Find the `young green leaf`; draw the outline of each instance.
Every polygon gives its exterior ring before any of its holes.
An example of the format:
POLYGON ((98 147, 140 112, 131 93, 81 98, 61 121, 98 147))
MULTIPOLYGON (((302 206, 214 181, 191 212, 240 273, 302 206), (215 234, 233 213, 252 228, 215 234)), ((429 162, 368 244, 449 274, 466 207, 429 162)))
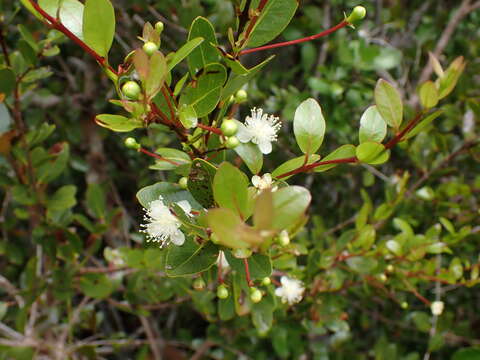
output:
POLYGON ((248 179, 244 173, 229 163, 225 161, 218 169, 213 182, 213 192, 215 200, 221 207, 228 208, 234 211, 244 218, 247 213, 248 205, 248 194, 247 190, 249 182, 248 179))
POLYGON ((420 121, 413 129, 406 134, 405 138, 406 140, 411 138, 415 136, 426 129, 433 121, 443 113, 443 110, 437 110, 429 115, 425 118, 420 121))
POLYGON ((77 189, 74 185, 65 185, 58 190, 48 199, 47 204, 47 210, 51 212, 54 211, 63 211, 68 209, 76 205, 76 200, 75 196, 77 189))
POLYGON ((375 90, 375 100, 377 107, 378 111, 388 125, 396 129, 400 128, 403 118, 403 104, 399 93, 391 84, 381 78, 377 83, 375 90))
POLYGON ((379 164, 383 163, 387 161, 389 157, 389 150, 386 150, 384 145, 377 142, 367 141, 357 146, 356 151, 356 156, 360 162, 371 164, 379 164))
MULTIPOLYGON (((280 175, 299 168, 305 165, 311 164, 315 162, 320 160, 321 156, 317 154, 313 154, 308 156, 307 162, 305 162, 305 156, 301 156, 287 161, 276 168, 272 173, 272 177, 276 177, 280 175)), ((282 180, 287 180, 290 176, 282 178, 282 180)))
POLYGON ((190 40, 182 46, 174 53, 172 57, 171 58, 169 53, 169 57, 168 65, 167 69, 169 73, 177 64, 178 64, 188 56, 189 56, 191 52, 199 46, 205 40, 201 37, 197 37, 190 40))
POLYGON ((83 29, 84 5, 80 1, 76 0, 39 0, 38 3, 40 7, 48 13, 52 17, 56 18, 59 13, 60 22, 70 31, 76 36, 82 40, 84 40, 83 29))
POLYGON ((419 94, 421 103, 424 108, 429 109, 436 106, 438 104, 439 98, 438 91, 436 85, 431 81, 427 81, 420 86, 419 90, 419 94))
POLYGON ((149 63, 148 74, 144 82, 146 95, 150 98, 155 96, 159 92, 163 85, 167 74, 167 64, 164 56, 161 52, 157 51, 149 59, 149 63))
POLYGON ((233 149, 240 157, 245 163, 251 172, 252 174, 256 174, 260 172, 262 168, 263 164, 263 155, 257 145, 250 143, 245 143, 238 146, 233 149))
POLYGON ((179 117, 180 121, 185 128, 188 129, 196 127, 198 123, 198 120, 197 115, 195 109, 192 105, 181 105, 179 111, 179 117))
POLYGON ((85 43, 88 45, 101 56, 106 58, 112 45, 115 33, 115 12, 110 0, 86 0, 83 18, 83 35, 85 43))
POLYGON ((385 121, 378 111, 376 106, 370 106, 363 114, 360 121, 359 138, 360 143, 368 141, 382 142, 386 136, 387 130, 387 125, 385 121))
POLYGON ((272 225, 273 228, 280 230, 288 229, 292 225, 305 213, 311 201, 311 195, 307 189, 299 186, 289 186, 280 189, 273 193, 273 211, 274 215, 272 225))
POLYGON ((294 128, 294 133, 298 144, 302 152, 306 154, 313 154, 318 150, 323 142, 326 127, 325 120, 323 116, 321 108, 317 101, 311 98, 301 103, 297 108, 295 113, 293 126, 294 128))
POLYGON ((141 121, 133 119, 130 119, 126 117, 118 115, 105 114, 101 114, 96 116, 95 120, 97 124, 101 126, 109 129, 116 132, 128 132, 133 130, 137 128, 144 127, 141 121))

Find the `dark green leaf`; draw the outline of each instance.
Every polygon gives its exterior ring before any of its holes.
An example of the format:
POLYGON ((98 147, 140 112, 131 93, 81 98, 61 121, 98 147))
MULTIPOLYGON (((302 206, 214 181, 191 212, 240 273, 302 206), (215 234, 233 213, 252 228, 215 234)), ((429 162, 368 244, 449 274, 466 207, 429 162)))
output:
POLYGON ((193 49, 188 56, 187 60, 191 75, 194 76, 199 71, 204 68, 209 64, 218 62, 219 56, 217 49, 215 47, 218 43, 216 38, 215 31, 209 20, 203 17, 197 17, 192 23, 190 28, 188 40, 191 41, 199 37, 204 39, 204 41, 193 49))
POLYGON ((118 115, 105 114, 101 114, 96 116, 95 120, 97 124, 101 126, 109 129, 116 132, 128 132, 134 130, 134 129, 143 127, 142 122, 134 119, 130 119, 126 117, 118 115))
POLYGON ((213 187, 214 198, 218 205, 224 208, 228 208, 238 213, 244 219, 247 212, 248 202, 248 194, 247 190, 249 183, 248 179, 244 173, 229 163, 225 161, 218 169, 214 178, 213 187))
POLYGON ((208 242, 204 245, 198 245, 191 238, 187 238, 185 242, 182 246, 170 245, 167 255, 166 262, 166 272, 169 277, 183 276, 187 276, 208 270, 216 261, 218 256, 218 248, 213 243, 208 242))

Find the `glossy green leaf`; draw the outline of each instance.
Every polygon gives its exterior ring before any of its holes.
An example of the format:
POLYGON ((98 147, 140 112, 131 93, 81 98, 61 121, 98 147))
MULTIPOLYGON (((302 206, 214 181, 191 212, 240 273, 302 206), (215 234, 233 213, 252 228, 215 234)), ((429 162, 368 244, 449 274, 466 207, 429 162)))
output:
POLYGON ((215 202, 213 194, 213 182, 215 174, 217 170, 215 166, 201 159, 195 159, 192 164, 191 171, 188 180, 188 189, 192 195, 203 207, 207 209, 215 206, 215 202))
POLYGON ((195 241, 188 237, 182 246, 170 245, 166 259, 166 266, 165 266, 167 275, 171 277, 182 276, 187 276, 208 270, 216 262, 218 255, 218 247, 209 241, 204 245, 198 245, 195 241))
POLYGON ((361 274, 368 274, 370 273, 377 267, 378 263, 376 259, 368 257, 360 256, 354 256, 356 257, 351 257, 346 260, 347 265, 354 271, 361 274))
POLYGON ((181 105, 179 111, 179 117, 180 121, 185 128, 188 129, 196 127, 198 123, 198 120, 196 112, 194 106, 190 105, 181 105))
POLYGON ((403 117, 403 104, 399 93, 391 84, 381 78, 377 83, 375 90, 375 101, 377 106, 377 110, 389 126, 398 129, 402 123, 403 117))
POLYGON ((429 115, 425 118, 420 121, 413 129, 406 134, 404 138, 407 140, 415 136, 421 132, 426 130, 431 123, 442 114, 443 114, 443 110, 437 110, 429 115))
POLYGON ((304 154, 313 154, 318 150, 323 142, 326 126, 325 120, 323 116, 321 108, 317 101, 311 98, 301 103, 297 108, 295 113, 293 127, 297 143, 304 154))
POLYGON ((142 122, 134 119, 130 119, 126 117, 118 115, 105 114, 101 114, 96 116, 95 120, 97 124, 101 126, 109 129, 116 132, 128 132, 138 128, 144 127, 143 126, 142 122))
POLYGON ((217 49, 214 46, 218 44, 213 26, 208 19, 201 17, 197 17, 192 23, 189 31, 188 42, 199 37, 204 39, 204 41, 193 49, 188 56, 187 60, 191 75, 196 76, 197 72, 204 68, 209 64, 218 62, 219 56, 217 49))
MULTIPOLYGON (((301 156, 287 161, 279 166, 272 172, 272 176, 275 177, 299 168, 305 165, 311 164, 315 162, 320 160, 321 156, 316 154, 312 154, 308 156, 308 160, 305 163, 305 156, 301 156)), ((294 175, 290 175, 282 178, 282 180, 286 180, 294 175)))
POLYGON ((152 55, 149 59, 148 73, 144 83, 145 90, 147 97, 151 98, 155 96, 160 90, 164 84, 165 79, 167 74, 167 64, 164 56, 161 52, 157 51, 152 55))
POLYGON ((150 166, 150 169, 155 170, 172 170, 181 167, 184 169, 189 170, 190 166, 192 162, 189 155, 182 151, 172 148, 159 148, 154 151, 158 154, 164 159, 157 159, 154 165, 150 166))
POLYGON ((39 0, 38 2, 41 8, 47 12, 51 17, 57 18, 57 14, 59 14, 60 22, 77 37, 84 40, 83 29, 84 5, 80 1, 76 0, 39 0), (59 9, 61 3, 61 7, 59 11, 59 9))
POLYGON ((6 95, 6 96, 10 95, 15 87, 16 83, 16 78, 14 73, 11 69, 7 68, 2 68, 4 69, 0 69, 0 93, 2 93, 6 95))
POLYGON ((197 79, 190 83, 184 90, 179 101, 180 105, 194 106, 198 118, 200 118, 205 116, 215 109, 219 101, 223 86, 226 80, 227 76, 225 67, 219 64, 209 64, 204 69, 197 79))
POLYGON ((227 162, 223 162, 218 169, 214 178, 213 185, 213 190, 214 198, 218 205, 224 208, 228 208, 234 211, 244 218, 247 213, 248 203, 249 200, 247 190, 249 183, 249 181, 245 174, 234 166, 227 162))
POLYGON ((273 228, 279 230, 287 229, 295 223, 306 211, 311 201, 311 195, 307 189, 299 186, 289 186, 280 189, 273 193, 273 208, 274 215, 272 225, 273 228))
POLYGON ((429 109, 436 106, 438 104, 439 98, 438 91, 436 85, 431 81, 427 81, 420 86, 419 90, 419 94, 421 103, 424 108, 429 109))
POLYGON ((438 95, 439 99, 442 99, 448 95, 453 91, 456 86, 459 79, 465 68, 466 64, 464 61, 463 57, 458 57, 453 61, 443 75, 443 76, 437 79, 436 84, 438 88, 438 95))
POLYGON ((107 57, 107 56, 112 45, 115 33, 115 14, 113 6, 109 0, 86 0, 83 18, 83 34, 85 43, 98 53, 101 57, 107 57))
POLYGON ((256 174, 260 172, 262 168, 263 164, 263 155, 257 145, 250 143, 242 144, 233 149, 240 157, 248 167, 252 174, 256 174))
POLYGON ((388 155, 389 151, 385 149, 384 145, 377 142, 367 141, 357 146, 356 151, 356 156, 360 162, 371 164, 379 164, 384 162, 388 160, 388 155))
MULTIPOLYGON (((250 275, 252 280, 260 280, 266 277, 269 277, 272 273, 272 263, 270 257, 266 255, 258 254, 254 254, 247 259, 249 265, 249 269, 250 275)), ((233 270, 243 274, 245 271, 245 267, 243 259, 236 258, 232 255, 230 251, 225 251, 226 259, 233 270)))
MULTIPOLYGON (((347 144, 340 147, 335 150, 321 160, 322 162, 335 160, 342 159, 351 158, 356 156, 356 149, 354 145, 347 144)), ((319 166, 314 169, 315 172, 323 172, 332 169, 340 164, 327 164, 319 166)))
POLYGON ((359 138, 360 143, 368 141, 372 141, 381 143, 384 139, 387 133, 387 125, 385 121, 378 111, 376 106, 370 106, 363 114, 360 121, 359 138))
POLYGON ((254 26, 251 32, 248 40, 246 46, 253 47, 260 46, 272 40, 280 34, 290 22, 295 13, 298 6, 298 0, 270 0, 263 9, 254 26))
POLYGON ((75 197, 77 189, 74 185, 65 185, 59 189, 48 199, 47 203, 47 207, 48 211, 63 211, 68 209, 76 205, 76 199, 75 197))
POLYGON ((189 56, 191 52, 199 46, 205 40, 201 37, 197 37, 195 38, 189 39, 189 41, 179 48, 169 60, 168 62, 167 71, 169 72, 178 64, 182 61, 188 56, 189 56))
POLYGON ((144 187, 137 192, 136 196, 140 204, 146 209, 148 209, 151 202, 157 200, 161 197, 166 204, 169 205, 172 203, 177 202, 184 200, 188 201, 192 208, 197 210, 201 209, 201 205, 197 203, 189 192, 181 189, 179 185, 165 182, 158 182, 158 183, 144 187))

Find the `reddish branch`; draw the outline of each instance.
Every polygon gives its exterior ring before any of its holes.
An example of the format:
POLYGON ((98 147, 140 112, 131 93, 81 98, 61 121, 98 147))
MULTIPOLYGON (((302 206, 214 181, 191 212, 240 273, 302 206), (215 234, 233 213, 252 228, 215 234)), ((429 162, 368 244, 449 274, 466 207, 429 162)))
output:
POLYGON ((222 131, 218 128, 211 127, 203 124, 202 123, 198 123, 197 126, 198 127, 200 128, 216 134, 221 136, 222 135, 223 135, 222 131))
POLYGON ((253 283, 251 279, 249 268, 248 259, 246 258, 243 259, 245 269, 246 279, 248 286, 251 287, 253 286, 253 283))
POLYGON ((139 148, 139 150, 138 151, 143 153, 158 160, 167 162, 171 164, 176 166, 180 166, 181 164, 178 163, 169 159, 163 157, 157 154, 151 152, 143 148, 139 148))
POLYGON ((268 0, 261 0, 257 9, 256 8, 256 13, 254 17, 251 20, 247 29, 245 33, 245 37, 241 45, 242 47, 248 39, 261 13, 268 2, 268 0))
POLYGON ((324 37, 336 31, 349 25, 348 21, 342 21, 342 22, 333 27, 315 35, 314 35, 299 39, 283 42, 267 45, 255 48, 240 51, 240 55, 244 55, 250 53, 271 49, 281 47, 292 45, 314 40, 319 38, 324 37))

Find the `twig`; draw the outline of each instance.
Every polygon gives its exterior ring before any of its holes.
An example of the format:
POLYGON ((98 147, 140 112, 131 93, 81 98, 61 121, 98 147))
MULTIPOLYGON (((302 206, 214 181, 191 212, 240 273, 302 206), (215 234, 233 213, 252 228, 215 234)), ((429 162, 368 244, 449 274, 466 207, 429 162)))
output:
POLYGON ((162 339, 158 339, 156 338, 153 330, 149 321, 147 317, 143 316, 139 316, 143 327, 147 336, 151 350, 155 360, 162 360, 162 354, 160 348, 160 344, 162 341, 162 339))

